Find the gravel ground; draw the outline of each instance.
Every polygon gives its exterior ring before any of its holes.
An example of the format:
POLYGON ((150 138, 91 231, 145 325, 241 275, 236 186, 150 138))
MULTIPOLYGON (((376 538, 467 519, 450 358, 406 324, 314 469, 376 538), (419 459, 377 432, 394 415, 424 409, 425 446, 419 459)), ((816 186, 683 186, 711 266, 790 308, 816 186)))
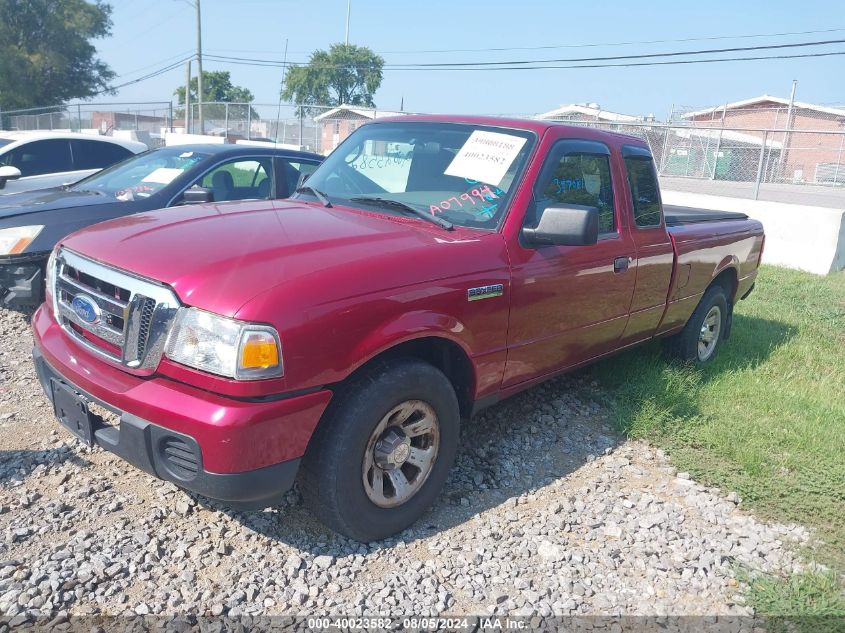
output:
POLYGON ((24 316, 0 310, 0 615, 20 616, 37 612, 65 615, 194 613, 198 615, 335 614, 433 615, 444 614, 578 615, 582 614, 749 615, 736 574, 740 568, 770 572, 801 569, 792 546, 809 538, 803 527, 762 524, 738 507, 738 497, 701 486, 673 468, 659 450, 614 436, 598 403, 600 391, 583 376, 558 379, 498 406, 465 425, 456 467, 436 506, 415 527, 390 540, 365 547, 330 533, 307 514, 295 490, 277 510, 248 513, 228 512, 136 470, 103 450, 85 448, 57 425, 30 362, 31 337, 24 316))

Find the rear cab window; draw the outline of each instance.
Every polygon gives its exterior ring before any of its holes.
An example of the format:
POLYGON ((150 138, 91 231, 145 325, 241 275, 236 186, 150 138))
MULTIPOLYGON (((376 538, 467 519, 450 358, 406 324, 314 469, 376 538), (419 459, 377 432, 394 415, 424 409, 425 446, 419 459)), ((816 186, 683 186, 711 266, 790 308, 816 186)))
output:
POLYGON ((554 205, 566 205, 589 206, 597 208, 599 212, 599 237, 618 236, 618 230, 611 173, 609 148, 601 142, 585 140, 568 139, 557 142, 552 148, 535 187, 535 223, 545 208, 554 205))
POLYGON ((634 146, 623 146, 622 151, 631 197, 635 226, 639 228, 652 228, 661 226, 663 222, 662 207, 659 186, 653 160, 647 149, 634 146))

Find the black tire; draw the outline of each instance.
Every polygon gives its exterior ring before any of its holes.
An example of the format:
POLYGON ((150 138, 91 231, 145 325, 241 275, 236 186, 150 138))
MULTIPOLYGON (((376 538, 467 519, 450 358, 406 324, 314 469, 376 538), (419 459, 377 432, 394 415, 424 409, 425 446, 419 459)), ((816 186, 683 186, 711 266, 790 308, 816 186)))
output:
POLYGON ((664 339, 664 351, 670 357, 687 363, 702 365, 712 361, 727 334, 730 316, 730 309, 724 288, 720 285, 714 285, 707 289, 695 310, 682 330, 677 334, 664 339), (702 329, 707 318, 714 313, 710 311, 718 309, 718 328, 713 343, 712 348, 708 348, 708 353, 702 357, 699 347, 701 341, 702 329))
POLYGON ((418 520, 433 503, 444 484, 454 461, 459 439, 460 416, 458 402, 454 389, 445 375, 435 367, 416 359, 402 358, 379 363, 351 379, 336 392, 330 406, 311 439, 299 471, 299 486, 307 507, 328 527, 357 541, 368 542, 382 539, 402 531, 418 520), (429 473, 415 493, 404 503, 391 507, 380 507, 369 498, 363 480, 363 460, 373 433, 383 418, 393 409, 406 401, 421 401, 427 403, 436 414, 439 427, 439 447, 429 473))

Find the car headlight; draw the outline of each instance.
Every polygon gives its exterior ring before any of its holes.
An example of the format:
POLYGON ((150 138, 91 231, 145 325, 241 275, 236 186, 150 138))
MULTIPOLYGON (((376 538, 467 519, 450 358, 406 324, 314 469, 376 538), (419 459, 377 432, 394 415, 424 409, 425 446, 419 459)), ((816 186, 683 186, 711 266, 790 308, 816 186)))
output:
POLYGON ((207 372, 240 380, 253 380, 281 376, 283 372, 281 349, 278 334, 272 327, 240 321, 220 316, 195 308, 181 308, 178 313, 166 345, 165 354, 173 361, 207 372))
POLYGON ((0 230, 0 255, 10 255, 22 253, 43 229, 43 225, 35 225, 31 226, 14 227, 0 230))
POLYGON ((45 273, 45 295, 47 303, 50 306, 57 321, 59 320, 58 304, 56 295, 55 286, 56 261, 57 257, 58 245, 52 251, 47 261, 45 273))

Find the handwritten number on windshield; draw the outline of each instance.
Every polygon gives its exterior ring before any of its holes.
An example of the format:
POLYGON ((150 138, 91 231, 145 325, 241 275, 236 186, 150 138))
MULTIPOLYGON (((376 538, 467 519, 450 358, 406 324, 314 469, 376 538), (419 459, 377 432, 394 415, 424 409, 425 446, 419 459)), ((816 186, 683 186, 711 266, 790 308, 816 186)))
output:
MULTIPOLYGON (((436 205, 434 204, 430 205, 430 211, 433 215, 441 212, 452 209, 452 201, 460 208, 464 207, 462 200, 469 202, 473 205, 481 204, 486 213, 489 208, 483 203, 495 200, 500 196, 491 190, 487 184, 482 187, 473 189, 460 195, 460 197, 452 196, 440 202, 436 205), (474 198, 478 198, 478 203, 474 198)), ((503 193, 497 187, 497 192, 503 193)))

